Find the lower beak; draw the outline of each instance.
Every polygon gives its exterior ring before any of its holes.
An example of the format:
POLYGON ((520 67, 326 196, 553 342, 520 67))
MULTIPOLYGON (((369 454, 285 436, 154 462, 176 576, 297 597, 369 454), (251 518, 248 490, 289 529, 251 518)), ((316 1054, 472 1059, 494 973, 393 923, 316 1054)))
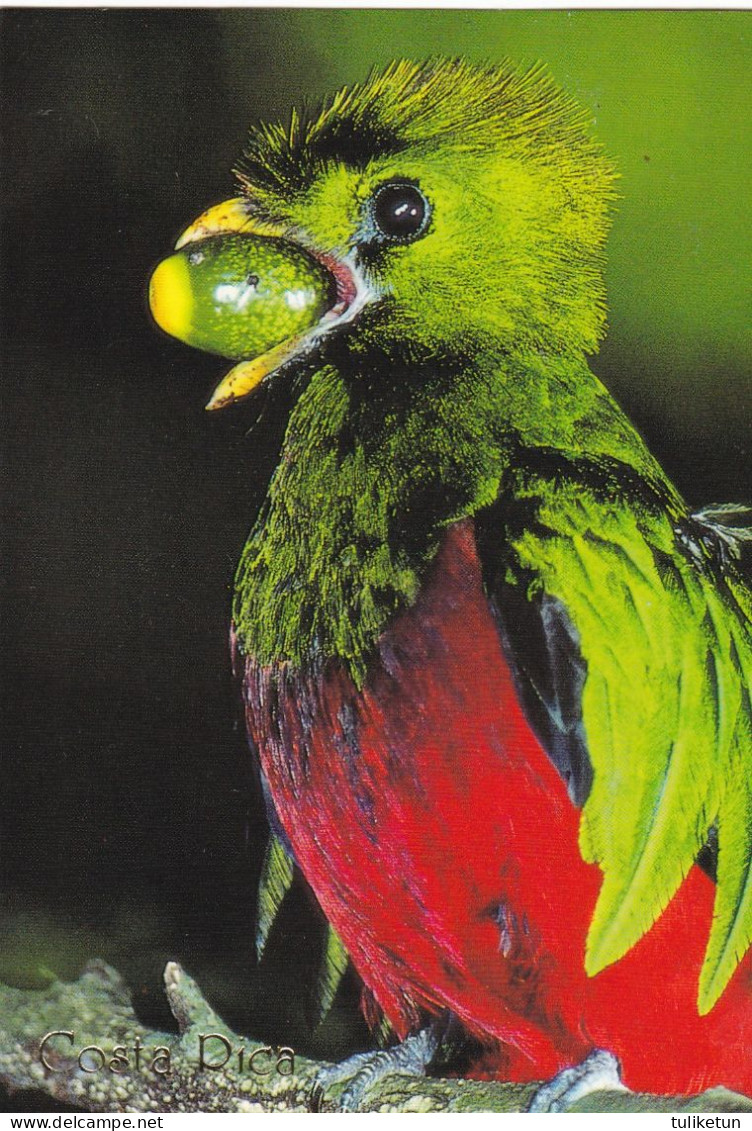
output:
POLYGON ((251 218, 241 197, 210 207, 178 239, 174 253, 157 265, 149 283, 149 305, 155 321, 165 332, 190 345, 227 357, 238 362, 217 386, 206 408, 216 410, 249 395, 264 379, 313 343, 321 327, 342 315, 357 292, 347 268, 332 258, 310 252, 286 238, 283 228, 251 218))

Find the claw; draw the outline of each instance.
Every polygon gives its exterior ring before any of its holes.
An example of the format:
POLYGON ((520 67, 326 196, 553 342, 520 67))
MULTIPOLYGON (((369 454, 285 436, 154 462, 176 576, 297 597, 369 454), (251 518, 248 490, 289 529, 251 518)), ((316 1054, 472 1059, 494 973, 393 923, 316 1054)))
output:
POLYGON ((317 1073, 311 1095, 311 1103, 316 1102, 319 1110, 325 1092, 333 1086, 348 1081, 348 1085, 338 1101, 342 1112, 355 1112, 359 1110, 369 1090, 390 1075, 424 1076, 439 1046, 440 1037, 435 1028, 429 1027, 409 1037, 400 1044, 389 1049, 356 1054, 337 1064, 325 1067, 317 1073))
POLYGON ((576 1101, 593 1092, 604 1091, 628 1092, 630 1090, 621 1081, 619 1060, 611 1053, 601 1049, 596 1049, 579 1065, 563 1070, 538 1089, 532 1099, 528 1108, 528 1112, 566 1112, 576 1101))

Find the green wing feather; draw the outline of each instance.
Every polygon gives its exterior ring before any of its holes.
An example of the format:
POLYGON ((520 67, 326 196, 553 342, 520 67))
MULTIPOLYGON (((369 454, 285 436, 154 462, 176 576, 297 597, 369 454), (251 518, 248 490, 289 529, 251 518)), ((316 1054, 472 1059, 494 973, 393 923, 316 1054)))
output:
POLYGON ((563 602, 577 630, 588 672, 583 693, 583 720, 595 779, 581 818, 581 847, 584 858, 601 866, 604 876, 589 935, 585 967, 593 975, 625 954, 656 921, 690 870, 712 827, 717 829, 719 850, 716 902, 699 989, 699 1008, 704 1014, 715 1004, 752 940, 752 747, 750 693, 752 674, 752 602, 749 590, 731 563, 716 567, 702 538, 690 549, 683 545, 669 514, 594 493, 572 482, 529 489, 541 499, 538 523, 513 541, 523 575, 563 602))

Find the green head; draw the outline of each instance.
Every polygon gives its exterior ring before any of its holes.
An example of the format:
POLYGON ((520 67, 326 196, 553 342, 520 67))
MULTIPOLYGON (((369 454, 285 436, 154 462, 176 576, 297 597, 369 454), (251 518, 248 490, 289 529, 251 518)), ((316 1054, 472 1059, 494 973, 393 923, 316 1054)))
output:
MULTIPOLYGON (((325 315, 290 349, 276 353, 270 361, 284 365, 315 348, 325 362, 330 343, 362 357, 371 354, 409 363, 456 356, 548 354, 569 355, 595 350, 604 327, 603 249, 613 195, 611 170, 587 131, 585 113, 537 67, 520 72, 508 64, 478 67, 460 60, 435 60, 420 64, 398 61, 361 84, 336 93, 318 115, 305 119, 294 113, 289 124, 255 128, 238 172, 243 198, 228 205, 229 220, 216 227, 200 225, 193 238, 220 238, 229 232, 266 231, 302 248, 331 274, 333 298, 325 315)), ((235 376, 233 388, 219 393, 211 404, 226 403, 247 391, 235 376)))
POLYGON ((537 67, 522 73, 508 65, 477 67, 459 60, 422 63, 397 62, 361 85, 337 93, 315 119, 305 122, 294 116, 289 126, 255 130, 238 173, 252 211, 290 227, 303 241, 355 267, 369 291, 372 305, 365 320, 372 342, 391 353, 397 340, 410 350, 479 345, 488 341, 509 354, 532 349, 559 353, 595 349, 604 324, 603 249, 612 197, 612 172, 587 132, 584 112, 537 67))

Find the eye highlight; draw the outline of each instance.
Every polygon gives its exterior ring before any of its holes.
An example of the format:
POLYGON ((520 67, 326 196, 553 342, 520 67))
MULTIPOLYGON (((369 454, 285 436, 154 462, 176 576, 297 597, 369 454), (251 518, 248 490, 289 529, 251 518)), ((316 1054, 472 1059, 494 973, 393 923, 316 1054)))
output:
POLYGON ((429 203, 420 189, 414 184, 407 182, 391 182, 378 187, 370 203, 371 220, 376 231, 383 239, 393 243, 408 243, 422 236, 427 229, 431 211, 429 203))

